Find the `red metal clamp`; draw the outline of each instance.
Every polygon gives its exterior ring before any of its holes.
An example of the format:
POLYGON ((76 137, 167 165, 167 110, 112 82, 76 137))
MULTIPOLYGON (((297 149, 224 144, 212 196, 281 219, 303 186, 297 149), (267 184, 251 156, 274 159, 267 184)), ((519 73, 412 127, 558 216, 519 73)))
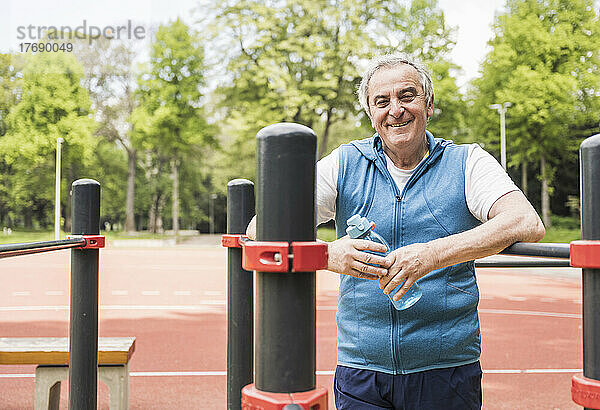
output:
POLYGON ((267 242, 247 241, 242 244, 243 250, 242 263, 243 269, 265 272, 309 272, 327 268, 328 262, 327 244, 318 242, 292 242, 291 245, 287 242, 267 242))
POLYGON ((600 269, 600 240, 579 240, 570 242, 570 262, 571 266, 576 267, 583 268, 600 269))
POLYGON ((600 409, 600 381, 588 378, 587 378, 581 373, 573 376, 572 379, 572 389, 571 387, 572 398, 574 402, 586 408, 600 409))
POLYGON ((289 246, 288 242, 270 242, 248 241, 243 244, 242 259, 242 265, 245 270, 254 270, 264 272, 288 272, 289 268, 289 246))
POLYGON ((328 392, 326 388, 318 387, 316 389, 304 392, 294 393, 277 393, 265 392, 257 389, 254 384, 246 385, 242 390, 242 410, 281 410, 290 404, 295 404, 299 406, 304 410, 327 410, 328 406, 328 402, 327 398, 328 392))
POLYGON ((249 240, 247 236, 242 234, 223 234, 222 237, 222 246, 227 248, 234 247, 240 248, 245 240, 249 240))
POLYGON ((318 242, 292 242, 293 266, 292 272, 310 272, 322 269, 326 269, 328 266, 328 247, 326 243, 318 242))
POLYGON ((66 238, 69 239, 79 239, 81 238, 85 240, 85 244, 78 248, 81 249, 97 249, 105 247, 105 236, 101 235, 67 235, 66 238))

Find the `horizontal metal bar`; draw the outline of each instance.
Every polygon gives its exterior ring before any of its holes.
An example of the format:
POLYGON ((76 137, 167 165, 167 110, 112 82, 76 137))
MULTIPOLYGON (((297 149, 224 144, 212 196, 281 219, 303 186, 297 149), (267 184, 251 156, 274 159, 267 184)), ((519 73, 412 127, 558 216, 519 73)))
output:
POLYGON ((0 245, 0 258, 4 258, 16 256, 46 252, 57 250, 80 247, 86 244, 86 240, 82 237, 76 238, 60 240, 39 242, 7 244, 0 245))
POLYGON ((568 259, 570 258, 570 244, 566 243, 531 243, 519 242, 512 245, 499 253, 506 254, 526 256, 546 257, 568 259))
POLYGON ((524 260, 520 261, 510 260, 506 261, 490 260, 491 261, 483 260, 475 260, 475 267, 480 268, 499 268, 522 267, 570 267, 570 263, 569 260, 558 259, 554 260, 544 259, 538 260, 524 260))

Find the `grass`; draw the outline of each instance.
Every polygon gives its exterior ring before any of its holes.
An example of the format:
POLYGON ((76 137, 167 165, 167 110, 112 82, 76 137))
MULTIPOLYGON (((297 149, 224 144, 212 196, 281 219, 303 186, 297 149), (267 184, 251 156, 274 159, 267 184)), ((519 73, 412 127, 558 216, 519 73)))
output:
POLYGON ((581 239, 581 234, 579 229, 575 229, 561 228, 552 227, 546 230, 546 234, 541 242, 548 243, 569 243, 572 241, 581 239))
POLYGON ((164 233, 160 234, 156 233, 156 234, 145 231, 135 232, 130 233, 124 232, 116 232, 112 231, 110 232, 100 232, 103 234, 109 239, 164 239, 173 237, 173 235, 169 235, 164 233))
MULTIPOLYGON (((54 231, 13 231, 10 235, 6 235, 0 232, 0 244, 17 243, 33 242, 44 241, 49 241, 54 239, 54 231)), ((64 234, 61 234, 61 238, 64 238, 64 234)))
MULTIPOLYGON (((0 232, 0 244, 19 243, 45 241, 49 241, 54 240, 54 231, 39 231, 20 230, 14 231, 9 235, 6 235, 0 232)), ((108 241, 115 239, 161 239, 172 238, 172 235, 164 234, 154 234, 146 232, 137 232, 130 234, 126 232, 109 232, 101 231, 100 234, 105 235, 108 241)), ((65 239, 68 234, 61 231, 60 238, 65 239)))
POLYGON ((576 217, 570 217, 552 216, 552 226, 546 229, 546 234, 541 242, 545 242, 568 243, 572 241, 581 239, 580 220, 576 217))

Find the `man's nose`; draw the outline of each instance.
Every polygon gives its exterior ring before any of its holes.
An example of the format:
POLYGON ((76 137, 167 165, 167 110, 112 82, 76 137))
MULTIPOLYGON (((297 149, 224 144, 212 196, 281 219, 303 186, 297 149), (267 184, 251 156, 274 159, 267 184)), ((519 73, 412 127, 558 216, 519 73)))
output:
POLYGON ((404 108, 403 104, 397 99, 392 99, 390 102, 390 107, 389 114, 395 118, 399 118, 403 113, 405 109, 404 108))

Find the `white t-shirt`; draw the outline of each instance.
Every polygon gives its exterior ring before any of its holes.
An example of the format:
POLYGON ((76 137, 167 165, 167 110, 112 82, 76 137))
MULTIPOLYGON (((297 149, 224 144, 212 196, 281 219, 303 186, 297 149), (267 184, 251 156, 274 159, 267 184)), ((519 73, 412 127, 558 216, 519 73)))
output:
MULTIPOLYGON (((472 215, 482 222, 487 221, 489 211, 495 201, 507 193, 519 190, 496 159, 484 150, 477 144, 470 144, 465 169, 465 193, 467 205, 472 215)), ((317 225, 335 218, 339 163, 338 148, 317 162, 317 185, 316 189, 317 225)), ((386 154, 387 167, 400 192, 401 192, 415 169, 405 170, 396 167, 386 154)))

